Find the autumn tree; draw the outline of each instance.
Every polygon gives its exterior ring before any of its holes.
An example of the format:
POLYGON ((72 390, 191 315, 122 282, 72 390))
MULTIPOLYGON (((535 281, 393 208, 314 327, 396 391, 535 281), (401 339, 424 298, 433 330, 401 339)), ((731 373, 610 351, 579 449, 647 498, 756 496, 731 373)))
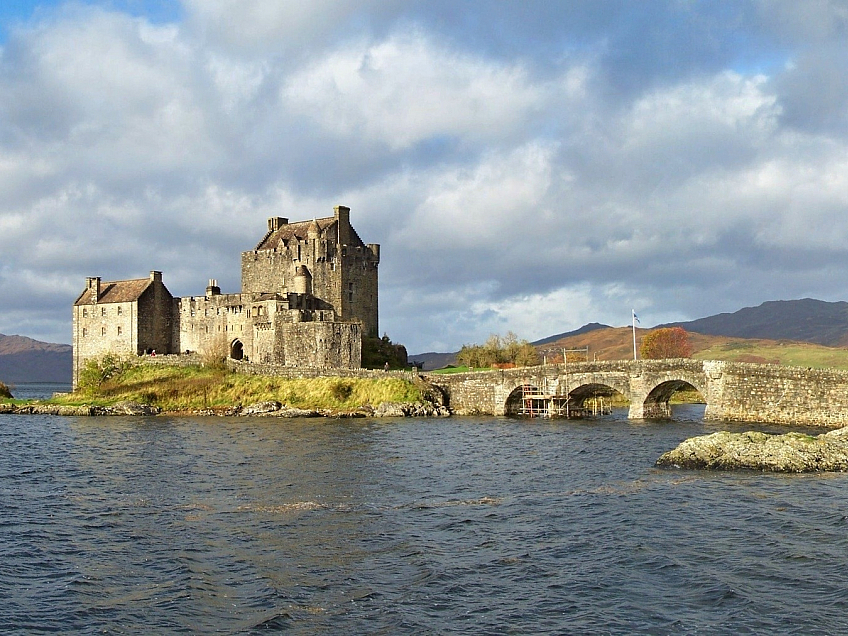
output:
POLYGON ((645 359, 689 358, 693 352, 688 333, 682 327, 673 327, 669 328, 662 328, 651 331, 641 339, 640 356, 645 359))
POLYGON ((512 360, 517 366, 522 367, 539 365, 541 361, 538 351, 534 346, 525 340, 519 343, 512 360))
POLYGON ((456 358, 458 364, 472 368, 483 368, 491 366, 493 362, 490 355, 482 345, 463 345, 456 358))
POLYGON ((539 356, 536 348, 525 340, 519 340, 516 334, 509 332, 505 336, 491 335, 483 345, 464 345, 457 355, 457 361, 460 365, 478 368, 486 368, 498 364, 514 364, 518 366, 531 366, 539 364, 539 356))

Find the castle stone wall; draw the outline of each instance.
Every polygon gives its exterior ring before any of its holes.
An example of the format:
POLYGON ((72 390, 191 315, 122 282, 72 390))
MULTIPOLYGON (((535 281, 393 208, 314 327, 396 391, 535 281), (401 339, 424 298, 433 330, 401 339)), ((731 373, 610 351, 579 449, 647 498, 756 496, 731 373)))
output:
POLYGON ((355 323, 331 322, 302 322, 283 324, 281 341, 284 347, 283 363, 287 366, 296 366, 322 368, 359 368, 361 364, 361 352, 362 334, 361 327, 355 323))
POLYGON ((138 337, 136 353, 141 353, 148 349, 154 349, 158 352, 167 353, 174 353, 172 335, 172 316, 173 298, 162 282, 161 275, 157 271, 152 283, 139 298, 137 304, 137 321, 138 337))
POLYGON ((75 383, 80 371, 90 359, 97 359, 110 352, 122 352, 136 354, 138 350, 138 336, 136 328, 136 304, 131 302, 94 305, 74 305, 73 310, 73 378, 75 383))
POLYGON ((246 352, 252 349, 253 331, 249 315, 249 306, 245 306, 245 300, 241 294, 217 295, 185 297, 177 299, 174 313, 180 318, 176 323, 176 352, 195 351, 205 352, 213 349, 227 352, 233 340, 241 340, 246 352))

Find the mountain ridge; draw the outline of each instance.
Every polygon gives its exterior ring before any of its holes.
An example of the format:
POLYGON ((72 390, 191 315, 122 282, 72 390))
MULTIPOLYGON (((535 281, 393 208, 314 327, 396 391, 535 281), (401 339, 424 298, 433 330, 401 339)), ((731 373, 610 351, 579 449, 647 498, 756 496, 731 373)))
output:
POLYGON ((48 343, 32 339, 25 336, 0 334, 0 381, 7 383, 26 383, 37 382, 70 383, 72 378, 72 346, 66 344, 48 343))
MULTIPOLYGON (((717 337, 775 341, 791 341, 840 348, 848 347, 848 301, 831 302, 805 298, 804 299, 767 301, 755 307, 748 307, 732 312, 722 313, 694 320, 660 324, 651 328, 637 328, 637 339, 652 329, 679 326, 691 333, 696 346, 706 349, 710 347, 710 337, 717 337)), ((531 342, 542 352, 556 353, 565 340, 569 347, 582 347, 591 343, 592 349, 615 357, 605 359, 623 359, 632 355, 632 338, 631 327, 610 327, 596 323, 589 323, 578 329, 531 342)), ((409 357, 422 361, 451 359, 455 361, 456 353, 420 354, 409 357)), ((428 363, 426 368, 434 368, 428 363)))
POLYGON ((848 301, 829 302, 807 298, 795 300, 767 301, 755 307, 746 307, 731 313, 722 313, 686 322, 667 323, 656 327, 680 326, 688 331, 709 335, 745 338, 800 341, 835 347, 848 347, 848 301))

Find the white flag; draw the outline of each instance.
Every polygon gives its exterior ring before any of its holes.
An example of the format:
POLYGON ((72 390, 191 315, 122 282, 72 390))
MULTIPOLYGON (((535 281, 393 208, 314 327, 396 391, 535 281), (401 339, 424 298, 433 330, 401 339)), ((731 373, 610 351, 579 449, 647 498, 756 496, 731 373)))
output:
POLYGON ((638 317, 635 312, 635 310, 632 310, 633 320, 637 323, 641 324, 641 323, 638 317))

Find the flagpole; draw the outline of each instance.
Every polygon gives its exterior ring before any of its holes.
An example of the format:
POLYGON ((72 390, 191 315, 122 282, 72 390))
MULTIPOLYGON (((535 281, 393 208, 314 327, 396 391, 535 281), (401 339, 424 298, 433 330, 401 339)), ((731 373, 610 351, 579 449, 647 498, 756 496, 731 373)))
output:
POLYGON ((632 323, 633 345, 633 349, 634 361, 637 360, 636 337, 636 330, 635 332, 636 327, 635 326, 637 318, 634 310, 632 310, 632 323))

